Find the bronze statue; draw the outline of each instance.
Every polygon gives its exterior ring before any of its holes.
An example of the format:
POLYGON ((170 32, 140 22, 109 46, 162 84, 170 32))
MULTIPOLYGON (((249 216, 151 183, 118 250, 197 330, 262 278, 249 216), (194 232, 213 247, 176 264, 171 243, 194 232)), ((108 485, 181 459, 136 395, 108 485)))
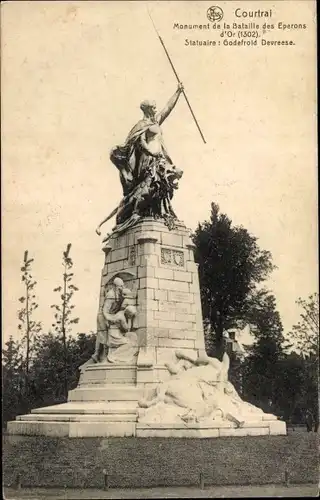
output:
POLYGON ((171 201, 174 191, 178 186, 177 182, 182 176, 183 172, 174 165, 165 146, 160 126, 169 115, 175 106, 183 89, 183 85, 179 83, 178 88, 162 111, 158 113, 154 101, 143 101, 140 106, 144 116, 130 131, 124 145, 114 147, 110 154, 110 158, 114 165, 118 168, 124 196, 118 207, 111 212, 99 225, 96 231, 100 235, 100 226, 116 214, 116 226, 115 231, 121 232, 133 224, 142 217, 147 216, 169 220, 177 218, 171 205, 171 201))
POLYGON ((173 197, 174 190, 178 189, 178 180, 183 176, 183 171, 173 166, 167 170, 160 161, 157 168, 158 175, 158 179, 148 170, 146 173, 146 178, 127 195, 122 200, 118 206, 100 223, 96 230, 97 234, 100 235, 100 227, 106 222, 114 216, 116 216, 116 227, 112 233, 123 232, 126 228, 131 226, 135 222, 140 219, 140 214, 144 209, 145 215, 153 216, 159 219, 162 215, 176 219, 176 215, 172 208, 171 201, 173 197))
POLYGON ((165 107, 162 111, 158 113, 155 102, 146 100, 141 103, 140 108, 145 116, 131 129, 124 145, 113 148, 110 155, 111 160, 119 170, 124 196, 126 195, 144 179, 147 169, 155 167, 157 159, 165 158, 168 163, 172 165, 172 161, 163 142, 162 131, 160 126, 169 115, 175 106, 184 87, 179 83, 178 88, 165 107))

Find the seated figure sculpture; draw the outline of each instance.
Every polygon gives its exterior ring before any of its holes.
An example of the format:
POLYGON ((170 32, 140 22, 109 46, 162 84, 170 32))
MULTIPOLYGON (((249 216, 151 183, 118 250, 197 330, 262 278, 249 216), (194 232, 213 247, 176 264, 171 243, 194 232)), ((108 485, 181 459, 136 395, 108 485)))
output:
POLYGON ((112 234, 120 233, 137 222, 141 217, 148 216, 156 218, 163 218, 169 227, 175 227, 173 222, 177 217, 171 205, 174 190, 178 189, 178 181, 184 173, 174 165, 164 144, 161 127, 160 126, 169 115, 175 106, 183 89, 183 85, 179 83, 178 88, 163 110, 158 113, 155 102, 146 100, 141 103, 140 107, 144 116, 130 131, 124 145, 114 147, 110 154, 111 161, 118 168, 123 191, 123 198, 118 206, 101 222, 96 230, 97 234, 101 234, 100 227, 116 214, 116 225, 112 234))
POLYGON ((132 331, 134 318, 136 317, 137 312, 135 306, 131 305, 128 299, 132 292, 129 289, 123 288, 123 301, 121 305, 121 308, 117 313, 113 314, 105 313, 105 319, 109 326, 107 342, 108 349, 107 360, 111 363, 135 363, 135 358, 138 354, 138 345, 136 333, 132 331))
POLYGON ((107 350, 106 360, 110 362, 130 362, 136 355, 138 350, 137 345, 137 337, 133 330, 133 322, 137 312, 135 306, 130 303, 131 289, 125 288, 122 278, 116 277, 113 282, 111 288, 106 292, 104 302, 98 316, 98 330, 95 351, 91 359, 96 363, 101 360, 101 351, 107 350))
POLYGON ((144 399, 139 402, 139 406, 147 409, 141 412, 139 422, 193 422, 219 420, 231 421, 237 427, 241 427, 248 418, 261 420, 263 411, 248 403, 243 402, 233 386, 228 380, 229 358, 225 352, 222 361, 203 355, 194 360, 184 352, 176 351, 176 363, 165 365, 172 376, 169 380, 159 385, 156 391, 156 395, 150 399, 144 399))

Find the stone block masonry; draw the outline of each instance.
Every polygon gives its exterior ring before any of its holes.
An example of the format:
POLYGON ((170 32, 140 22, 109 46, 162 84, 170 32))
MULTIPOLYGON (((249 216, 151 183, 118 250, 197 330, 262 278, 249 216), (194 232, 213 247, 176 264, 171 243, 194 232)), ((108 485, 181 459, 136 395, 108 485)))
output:
POLYGON ((204 349, 204 340, 197 265, 194 261, 192 243, 189 236, 189 232, 183 224, 179 223, 175 229, 170 231, 162 222, 147 219, 128 230, 126 234, 119 237, 111 238, 106 246, 100 297, 100 308, 103 302, 104 286, 117 275, 121 277, 132 276, 127 282, 134 281, 137 292, 137 301, 138 315, 137 324, 141 347, 145 348, 143 358, 150 347, 155 348, 153 364, 158 364, 157 348, 171 347, 171 351, 166 350, 167 360, 161 356, 162 363, 171 361, 175 348, 193 350, 204 349))

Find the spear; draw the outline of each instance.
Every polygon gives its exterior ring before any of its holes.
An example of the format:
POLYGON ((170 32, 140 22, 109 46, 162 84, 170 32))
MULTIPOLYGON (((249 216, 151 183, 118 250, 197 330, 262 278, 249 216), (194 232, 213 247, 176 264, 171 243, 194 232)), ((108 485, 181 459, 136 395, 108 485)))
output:
MULTIPOLYGON (((147 7, 148 14, 153 25, 155 31, 159 39, 167 57, 178 82, 180 84, 180 80, 177 73, 169 54, 163 41, 157 29, 150 13, 149 9, 147 7)), ((195 123, 198 129, 204 143, 206 143, 206 141, 193 111, 189 101, 185 92, 185 90, 182 90, 185 99, 191 113, 195 123)))

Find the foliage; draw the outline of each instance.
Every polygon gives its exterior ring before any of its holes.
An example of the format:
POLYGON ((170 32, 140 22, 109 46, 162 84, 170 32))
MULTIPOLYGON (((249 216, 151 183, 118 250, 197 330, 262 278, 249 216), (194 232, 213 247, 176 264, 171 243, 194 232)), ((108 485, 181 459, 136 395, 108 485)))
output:
POLYGON ((73 310, 75 306, 72 303, 72 298, 74 294, 78 289, 72 282, 74 275, 72 271, 73 266, 73 262, 70 256, 71 244, 69 243, 66 249, 63 253, 63 258, 62 262, 63 270, 63 285, 55 288, 54 291, 60 294, 61 303, 50 306, 55 310, 54 317, 56 322, 52 324, 63 346, 62 356, 64 367, 64 373, 63 377, 64 383, 64 394, 67 398, 68 386, 68 342, 67 337, 72 331, 71 325, 79 322, 79 317, 72 317, 73 310))
POLYGON ((33 353, 38 336, 41 330, 41 323, 37 321, 33 320, 33 312, 39 307, 36 301, 35 288, 37 282, 33 279, 31 265, 34 259, 28 257, 28 251, 25 251, 23 265, 21 268, 22 274, 21 280, 25 288, 25 294, 18 299, 24 305, 19 309, 18 314, 19 323, 18 328, 22 333, 21 343, 25 350, 24 372, 25 374, 25 389, 28 390, 28 377, 30 369, 31 358, 33 353))
POLYGON ((246 315, 246 319, 250 325, 250 329, 255 338, 253 345, 248 350, 249 354, 246 358, 243 368, 244 390, 245 397, 258 406, 262 407, 266 411, 271 411, 275 403, 277 392, 277 372, 280 362, 284 355, 283 348, 283 328, 279 313, 276 308, 276 300, 273 294, 262 288, 251 295, 251 306, 246 315))
POLYGON ((318 387, 318 349, 319 327, 319 297, 318 293, 314 293, 305 300, 299 298, 296 302, 302 309, 300 322, 293 326, 292 330, 285 337, 284 347, 287 352, 281 363, 281 371, 278 378, 278 399, 277 403, 284 413, 287 419, 296 422, 305 422, 305 414, 307 410, 311 411, 315 420, 319 422, 318 387))
POLYGON ((195 256, 199 266, 199 274, 202 304, 204 319, 210 323, 215 338, 216 350, 217 355, 221 356, 222 340, 224 331, 234 327, 244 318, 251 306, 251 299, 256 290, 258 284, 264 281, 274 268, 270 252, 260 249, 257 243, 257 238, 253 236, 242 226, 233 226, 231 220, 224 214, 220 214, 218 204, 212 203, 210 220, 199 224, 192 238, 196 246, 195 256))
POLYGON ((21 346, 17 341, 14 341, 11 335, 9 339, 5 344, 5 347, 2 351, 2 382, 3 398, 2 402, 3 406, 3 415, 9 419, 15 417, 17 411, 22 410, 22 396, 24 392, 24 375, 23 358, 21 346))
POLYGON ((246 323, 250 325, 250 330, 256 339, 267 338, 272 337, 273 341, 277 343, 278 349, 283 342, 283 328, 280 315, 276 308, 276 297, 268 290, 264 288, 263 289, 257 290, 252 293, 248 299, 250 306, 247 311, 245 317, 246 323))
POLYGON ((84 333, 78 334, 76 338, 69 336, 66 340, 66 356, 64 351, 65 347, 59 338, 52 333, 48 333, 43 337, 37 353, 37 357, 33 366, 33 395, 35 407, 44 406, 64 402, 66 401, 66 392, 76 387, 79 375, 78 368, 89 359, 90 355, 94 348, 94 334, 85 335, 84 333))
POLYGON ((50 333, 42 336, 38 343, 29 375, 30 383, 29 393, 21 398, 21 390, 23 378, 21 347, 11 338, 6 344, 6 348, 2 352, 3 384, 3 422, 14 419, 16 415, 26 413, 35 408, 65 402, 65 384, 64 377, 67 373, 67 391, 76 387, 79 375, 78 368, 88 360, 94 348, 95 337, 93 333, 88 334, 82 333, 78 334, 76 338, 69 336, 66 343, 67 349, 67 367, 65 371, 64 352, 64 346, 56 335, 50 333))
POLYGON ((294 352, 286 352, 280 317, 276 309, 275 298, 266 291, 262 290, 255 297, 256 306, 247 318, 251 325, 251 330, 256 340, 249 350, 249 355, 246 359, 243 366, 243 373, 245 397, 254 404, 264 409, 295 423, 304 423, 306 411, 310 410, 317 421, 318 417, 318 356, 312 352, 308 357, 294 352))
POLYGON ((306 356, 317 355, 319 347, 319 293, 311 294, 306 301, 300 298, 295 302, 301 307, 302 311, 300 315, 301 319, 297 324, 292 327, 292 331, 287 335, 287 349, 291 348, 301 353, 306 356))
POLYGON ((71 332, 71 325, 79 322, 79 317, 72 318, 71 316, 75 306, 71 303, 73 295, 78 289, 72 282, 74 274, 71 271, 73 267, 73 262, 70 256, 71 244, 69 243, 66 249, 63 253, 63 258, 62 262, 63 268, 63 284, 53 289, 54 291, 60 293, 61 304, 55 304, 51 306, 55 311, 54 317, 56 322, 51 325, 54 327, 54 331, 60 336, 65 337, 71 332))
POLYGON ((282 414, 285 420, 294 423, 303 423, 305 418, 305 414, 307 410, 311 411, 315 419, 318 420, 318 406, 317 402, 318 388, 317 365, 311 358, 306 358, 294 352, 285 355, 279 362, 277 369, 276 388, 275 401, 276 413, 282 414))

